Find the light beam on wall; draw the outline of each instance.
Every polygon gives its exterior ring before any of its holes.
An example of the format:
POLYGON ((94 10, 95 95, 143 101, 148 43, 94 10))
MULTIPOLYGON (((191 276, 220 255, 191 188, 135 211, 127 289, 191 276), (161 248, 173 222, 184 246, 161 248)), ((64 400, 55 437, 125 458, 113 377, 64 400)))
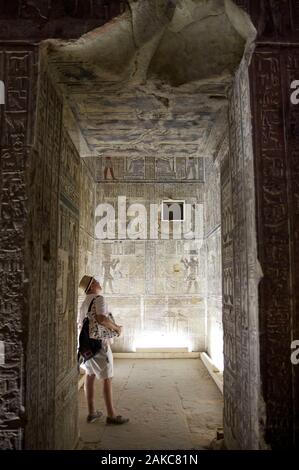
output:
POLYGON ((188 353, 192 351, 191 343, 189 339, 185 336, 181 335, 171 335, 155 332, 149 333, 144 333, 134 340, 132 348, 135 353, 137 349, 169 349, 184 348, 188 349, 188 353))

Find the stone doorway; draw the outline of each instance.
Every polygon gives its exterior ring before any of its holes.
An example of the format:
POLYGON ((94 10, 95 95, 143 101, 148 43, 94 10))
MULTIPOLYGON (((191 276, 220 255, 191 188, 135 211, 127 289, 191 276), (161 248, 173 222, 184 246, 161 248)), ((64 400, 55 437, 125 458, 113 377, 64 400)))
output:
MULTIPOLYGON (((223 95, 207 78, 210 72, 216 77, 231 50, 224 40, 222 60, 212 62, 212 70, 205 68, 209 61, 196 62, 209 48, 202 42, 201 54, 196 54, 192 34, 197 33, 196 26, 188 28, 188 17, 171 3, 158 15, 142 17, 137 2, 130 2, 131 7, 124 15, 102 29, 90 32, 76 44, 64 44, 54 41, 47 42, 38 55, 36 41, 26 42, 30 27, 19 33, 15 43, 7 42, 7 27, 4 32, 0 59, 13 99, 3 114, 3 130, 1 172, 4 196, 1 202, 2 240, 1 264, 6 275, 3 281, 3 307, 6 314, 15 311, 14 301, 23 307, 3 329, 8 361, 3 392, 11 397, 2 432, 6 447, 49 448, 74 448, 78 433, 76 408, 77 378, 74 355, 76 339, 75 314, 77 306, 76 288, 81 266, 88 266, 93 248, 92 204, 85 206, 81 204, 87 193, 93 194, 96 156, 90 150, 95 136, 82 136, 79 118, 84 116, 84 103, 72 110, 72 96, 80 93, 80 81, 92 88, 100 72, 101 79, 97 84, 103 89, 111 80, 110 73, 125 85, 130 77, 132 87, 144 87, 154 76, 176 89, 204 77, 199 92, 208 95, 212 102, 221 102, 223 95), (37 126, 34 132, 37 63, 40 88, 37 126), (176 36, 180 28, 184 29, 182 48, 176 36), (12 238, 16 244, 16 251, 9 251, 12 238), (19 294, 11 295, 12 285, 19 294), (103 58, 100 65, 96 63, 99 56, 103 58), (21 290, 15 288, 16 278, 21 290)), ((227 16, 222 27, 234 30, 228 72, 234 73, 245 49, 244 57, 228 94, 229 112, 227 139, 211 135, 211 142, 219 142, 205 163, 206 179, 221 188, 222 276, 224 342, 224 418, 225 438, 228 448, 284 448, 292 446, 297 440, 298 375, 289 358, 291 340, 298 334, 297 305, 297 170, 297 108, 289 105, 289 81, 296 78, 298 67, 298 36, 297 7, 292 0, 274 6, 266 1, 258 5, 242 0, 236 2, 249 12, 257 30, 258 38, 254 52, 250 47, 251 22, 232 2, 205 2, 205 7, 216 8, 215 21, 227 16)), ((211 222, 206 239, 211 265, 216 261, 215 253, 217 226, 217 213, 211 222)), ((49 23, 49 29, 41 34, 34 29, 34 37, 63 37, 58 20, 49 23)), ((148 91, 167 109, 168 96, 155 87, 148 91)), ((199 10, 199 29, 203 28, 208 12, 199 10)), ((207 332, 221 323, 211 315, 207 332)), ((213 299, 216 285, 206 292, 206 299, 213 299)), ((213 201, 214 195, 205 194, 205 202, 213 201)), ((86 31, 86 26, 75 24, 80 31, 86 31)), ((66 37, 79 37, 77 30, 66 37)), ((210 353, 215 355, 215 347, 210 343, 210 353)), ((28 12, 28 25, 33 24, 28 12)))
MULTIPOLYGON (((231 5, 219 15, 225 14, 222 35, 228 49, 226 66, 222 56, 218 64, 210 64, 211 69, 177 68, 170 74, 169 65, 163 68, 161 58, 172 44, 166 35, 160 45, 146 42, 146 53, 137 52, 134 72, 115 51, 122 41, 127 40, 122 28, 127 20, 126 15, 115 22, 115 42, 111 38, 107 44, 101 30, 89 33, 77 43, 65 44, 53 40, 42 45, 35 149, 31 175, 34 190, 31 194, 33 208, 42 195, 44 231, 41 235, 42 254, 46 269, 32 284, 32 292, 39 288, 41 305, 47 304, 47 331, 39 331, 39 337, 48 335, 48 351, 53 341, 57 351, 56 357, 45 357, 45 369, 54 369, 43 378, 44 369, 40 370, 40 390, 45 384, 48 396, 54 397, 55 413, 51 413, 51 423, 38 435, 37 448, 45 442, 61 448, 73 448, 78 435, 76 406, 77 380, 75 360, 77 287, 78 281, 85 272, 92 272, 103 280, 105 293, 127 332, 115 350, 121 352, 136 351, 136 339, 142 334, 150 349, 158 345, 151 342, 159 333, 161 344, 173 339, 175 326, 175 341, 186 341, 173 344, 191 351, 208 351, 217 367, 223 369, 222 281, 224 292, 224 350, 228 374, 234 371, 235 338, 230 330, 233 296, 230 266, 221 263, 221 252, 225 254, 225 263, 233 263, 232 246, 232 219, 228 186, 232 168, 228 155, 230 127, 226 119, 229 105, 237 112, 240 99, 237 93, 241 85, 247 108, 242 122, 244 134, 248 132, 249 100, 246 78, 251 42, 254 36, 253 28, 241 11, 231 5), (161 200, 182 200, 191 206, 201 205, 203 230, 201 240, 164 240, 158 230, 161 240, 133 240, 100 241, 95 238, 98 202, 110 203, 115 207, 118 196, 128 198, 129 203, 161 204, 161 200), (235 89, 228 95, 234 73, 245 50, 246 54, 235 82, 235 89), (94 41, 103 62, 97 64, 91 47, 94 41), (241 17, 245 25, 242 32, 235 29, 234 22, 241 17), (112 50, 108 58, 103 51, 107 46, 112 50), (221 238, 221 227, 224 220, 225 231, 221 238), (49 285, 54 299, 49 300, 49 285), (115 75, 115 68, 119 68, 121 75, 115 75), (39 171, 44 166, 42 179, 39 171), (92 55, 86 60, 85 53, 92 55)), ((232 446, 237 446, 229 434, 235 413, 228 395, 225 404, 225 423, 232 446)), ((249 132, 247 144, 242 136, 249 169, 249 190, 253 191, 253 171, 249 132)), ((30 405, 30 417, 27 432, 28 445, 33 438, 34 420, 44 413, 30 405)), ((33 213, 31 231, 33 241, 39 217, 33 213)), ((36 245, 32 244, 32 270, 37 272, 38 257, 33 255, 36 245)), ((251 399, 249 413, 256 413, 256 403, 251 399)), ((246 438, 253 438, 252 430, 247 429, 246 438)), ((184 39, 191 42, 194 31, 184 39)), ((37 346, 29 340, 29 348, 37 346)), ((236 133, 230 140, 240 137, 236 133)), ((245 446, 256 445, 248 441, 245 446)), ((244 182, 239 180, 242 191, 244 182)), ((31 387, 29 375, 28 392, 31 387)), ((254 259, 254 250, 249 255, 254 259)))

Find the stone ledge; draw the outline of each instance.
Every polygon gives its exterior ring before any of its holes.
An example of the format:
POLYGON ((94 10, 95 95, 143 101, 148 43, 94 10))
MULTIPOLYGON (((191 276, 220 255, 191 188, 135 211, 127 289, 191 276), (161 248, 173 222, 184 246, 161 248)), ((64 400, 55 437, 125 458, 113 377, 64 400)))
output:
POLYGON ((223 394, 223 372, 222 372, 216 367, 207 353, 203 352, 201 353, 200 354, 200 358, 203 363, 222 394, 223 394))
POLYGON ((138 359, 193 359, 200 358, 200 352, 190 352, 186 351, 172 350, 165 348, 165 350, 160 349, 155 351, 151 350, 142 350, 137 352, 125 353, 113 353, 114 359, 133 359, 131 360, 138 359))

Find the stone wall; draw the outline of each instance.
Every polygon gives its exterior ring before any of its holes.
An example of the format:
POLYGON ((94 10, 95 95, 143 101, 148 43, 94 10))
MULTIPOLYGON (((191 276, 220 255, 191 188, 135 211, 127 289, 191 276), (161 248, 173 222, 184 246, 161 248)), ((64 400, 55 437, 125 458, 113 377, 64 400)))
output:
POLYGON ((78 270, 80 182, 82 167, 80 158, 63 124, 63 102, 49 78, 46 68, 42 68, 39 95, 36 145, 32 155, 30 170, 30 226, 28 236, 28 245, 30 252, 29 280, 30 292, 30 306, 27 354, 26 397, 25 411, 28 422, 25 431, 25 446, 30 449, 69 449, 74 447, 78 436, 77 411, 76 325, 78 270))
MULTIPOLYGON (((112 311, 120 323, 124 325, 124 337, 115 343, 115 351, 131 351, 137 346, 152 347, 159 346, 188 346, 192 350, 201 351, 205 349, 204 271, 204 264, 200 241, 195 242, 183 240, 162 240, 160 231, 158 240, 138 240, 96 241, 96 274, 102 282, 105 295, 112 311), (188 266, 181 260, 183 259, 192 264, 188 266), (193 280, 192 271, 196 272, 193 280)), ((203 203, 203 185, 199 183, 151 183, 106 183, 97 184, 96 204, 105 202, 117 207, 117 197, 123 195, 127 197, 127 204, 140 203, 144 205, 149 213, 149 203, 161 204, 162 199, 183 199, 188 203, 203 203)), ((96 216, 96 223, 100 220, 96 216)))
POLYGON ((217 367, 223 371, 223 335, 222 312, 222 274, 221 241, 221 205, 220 172, 219 163, 216 164, 212 158, 207 158, 205 169, 205 238, 206 260, 206 292, 207 324, 207 352, 217 367))
MULTIPOLYGON (((0 333, 1 362, 0 367, 0 448, 6 449, 37 448, 53 448, 55 439, 54 423, 55 340, 55 300, 57 265, 58 235, 57 224, 59 207, 57 170, 60 140, 61 102, 46 79, 42 78, 44 109, 40 111, 48 122, 43 121, 41 135, 44 140, 44 145, 34 149, 38 68, 38 42, 49 37, 77 37, 107 21, 120 12, 125 5, 118 1, 105 2, 88 2, 89 9, 81 1, 77 10, 74 2, 34 0, 29 6, 26 2, 0 2, 0 80, 5 83, 6 95, 5 103, 0 109, 0 193, 0 314, 1 318, 0 333)), ((75 425, 70 419, 76 419, 76 396, 66 400, 70 407, 64 431, 69 445, 74 443, 75 425)), ((69 390, 76 395, 77 376, 71 384, 69 375, 56 391, 61 402, 69 390)), ((65 411, 59 417, 61 427, 65 411)), ((63 446, 67 443, 63 441, 58 444, 63 446)))
MULTIPOLYGON (((95 215, 95 187, 96 187, 94 179, 95 174, 92 170, 92 165, 85 159, 81 158, 80 196, 80 220, 79 243, 79 282, 83 275, 88 274, 92 275, 94 271, 94 261, 95 239, 94 227, 95 215)), ((85 296, 79 288, 78 296, 79 304, 79 308, 85 296)))
POLYGON ((263 417, 263 411, 260 390, 258 313, 258 285, 260 278, 259 266, 257 258, 255 215, 255 203, 253 157, 251 126, 251 116, 248 69, 245 58, 237 72, 230 96, 229 111, 229 137, 230 145, 229 158, 224 160, 221 170, 222 232, 223 284, 224 367, 224 436, 228 448, 255 449, 263 445, 263 438, 260 434, 259 424, 263 417))
MULTIPOLYGON (((299 290, 298 266, 299 262, 298 249, 299 232, 298 225, 298 154, 299 106, 291 102, 291 83, 299 77, 299 40, 293 40, 291 47, 285 39, 285 45, 266 46, 260 45, 255 50, 250 71, 253 120, 253 128, 258 209, 257 216, 258 253, 263 275, 259 288, 260 345, 261 349, 260 360, 263 396, 265 403, 265 441, 275 449, 288 448, 298 445, 299 368, 290 361, 292 341, 299 338, 298 314, 299 290)), ((294 19, 292 28, 294 36, 298 28, 298 2, 293 2, 294 19)), ((283 29, 282 17, 279 15, 279 28, 283 29)))
POLYGON ((54 395, 55 407, 55 439, 52 448, 59 449, 71 449, 75 446, 78 436, 78 426, 77 419, 78 415, 77 402, 77 363, 76 359, 77 337, 76 322, 77 302, 79 234, 80 212, 81 159, 67 132, 63 126, 62 130, 59 179, 60 183, 59 196, 58 247, 57 261, 58 269, 57 275, 56 296, 55 339, 56 344, 55 359, 55 391, 54 395))
POLYGON ((27 448, 71 449, 75 446, 78 436, 77 409, 77 365, 76 361, 77 335, 76 321, 78 301, 78 288, 79 276, 86 272, 92 272, 92 255, 94 248, 94 204, 95 184, 90 163, 81 158, 65 126, 65 106, 59 92, 53 84, 47 70, 43 70, 40 79, 37 134, 36 147, 32 154, 30 179, 31 183, 30 201, 31 215, 30 237, 29 241, 31 265, 30 294, 29 338, 27 356, 27 407, 28 424, 25 434, 27 448), (36 393, 35 400, 29 399, 36 393))
POLYGON ((35 46, 21 43, 17 44, 0 44, 0 77, 6 85, 6 104, 0 108, 0 128, 1 132, 0 149, 1 154, 0 161, 0 301, 0 314, 1 318, 0 337, 4 350, 4 357, 0 367, 0 448, 7 449, 20 449, 23 444, 23 440, 25 388, 25 351, 28 329, 28 300, 27 261, 25 241, 26 224, 28 219, 28 209, 27 205, 28 193, 27 171, 29 166, 29 156, 32 152, 37 70, 37 50, 35 46))
POLYGON ((54 426, 54 418, 53 401, 47 399, 54 395, 55 385, 55 299, 56 286, 58 234, 57 227, 58 214, 59 168, 61 137, 61 126, 62 104, 56 93, 45 72, 43 72, 39 100, 38 132, 35 147, 31 154, 29 182, 30 182, 30 197, 29 201, 30 213, 30 224, 28 228, 28 258, 31 262, 28 266, 29 284, 29 314, 28 337, 26 356, 26 397, 25 410, 28 423, 25 435, 26 445, 30 448, 48 447, 53 442, 54 426))
MULTIPOLYGON (((290 340, 298 335, 298 283, 297 192, 296 133, 298 117, 297 108, 289 105, 289 81, 296 78, 298 67, 297 53, 299 40, 298 5, 297 0, 287 0, 283 2, 238 0, 238 4, 246 8, 258 29, 259 52, 254 61, 252 83, 259 84, 252 96, 255 141, 256 183, 258 218, 259 255, 265 276, 260 288, 260 314, 262 334, 262 374, 267 421, 265 425, 262 403, 260 417, 256 412, 259 389, 256 355, 255 313, 256 303, 255 297, 257 280, 254 247, 246 251, 244 241, 254 225, 253 208, 252 187, 246 186, 247 164, 251 164, 247 144, 249 126, 241 120, 242 115, 249 120, 246 73, 239 75, 232 99, 231 127, 232 157, 222 170, 222 200, 228 200, 222 212, 225 223, 222 251, 226 262, 223 282, 226 368, 225 385, 225 418, 226 440, 228 446, 245 448, 262 446, 254 422, 268 428, 267 441, 275 448, 289 447, 298 441, 298 368, 292 367, 289 360, 290 340), (250 219, 242 219, 241 197, 250 203, 249 211, 250 219), (247 275, 251 286, 248 297, 243 282, 247 275), (275 143, 282 138, 279 129, 283 129, 284 145, 278 148, 275 143), (273 213, 277 223, 274 227, 268 219, 273 213), (253 252, 253 262, 244 263, 244 255, 248 261, 253 252), (278 204, 282 218, 274 211, 278 204), (273 199, 273 188, 280 189, 273 199), (277 152, 277 159, 269 158, 273 153, 277 152), (233 122, 239 123, 236 131, 233 122), (271 88, 276 92, 270 96, 271 88)), ((103 22, 90 12, 91 19, 82 18, 71 19, 77 12, 64 10, 62 1, 48 2, 33 0, 31 8, 17 9, 17 2, 11 2, 9 10, 1 11, 1 42, 0 63, 0 77, 7 85, 7 103, 1 110, 1 227, 0 231, 1 309, 1 335, 5 348, 5 364, 1 364, 1 447, 6 448, 21 448, 25 416, 22 409, 27 394, 27 402, 41 399, 41 414, 50 406, 42 391, 53 390, 53 376, 46 377, 42 369, 45 365, 44 358, 38 359, 42 351, 54 347, 51 339, 40 336, 47 328, 38 315, 31 317, 32 338, 37 339, 31 347, 31 364, 38 364, 37 375, 41 370, 41 383, 34 375, 25 377, 25 355, 28 327, 29 308, 38 309, 38 305, 31 307, 28 289, 28 272, 33 262, 26 258, 25 242, 29 209, 27 198, 31 183, 52 173, 40 156, 32 153, 35 113, 36 75, 36 42, 49 37, 77 37, 103 22), (26 180, 29 154, 38 163, 26 180), (12 30, 16 35, 17 44, 12 42, 12 30)), ((40 223, 32 221, 37 234, 36 249, 29 234, 27 254, 37 254, 36 264, 38 272, 42 271, 41 279, 49 279, 51 290, 53 286, 52 273, 48 266, 55 264, 50 251, 59 243, 54 234, 49 241, 40 231, 40 223)), ((32 209, 45 225, 55 215, 56 196, 42 200, 37 187, 30 195, 38 202, 32 209), (44 222, 38 201, 44 204, 44 222)), ((34 447, 53 443, 51 423, 53 417, 49 417, 49 428, 42 430, 27 426, 27 445, 34 447)), ((49 327, 52 332, 53 310, 47 299, 42 301, 49 306, 49 327)), ((41 292, 34 271, 29 281, 41 292)), ((37 422, 42 419, 29 409, 28 414, 37 422)), ((62 397, 69 385, 67 377, 65 384, 66 389, 61 385, 62 397)), ((51 192, 56 191, 49 182, 51 192)), ((42 302, 39 295, 35 303, 42 302)), ((58 112, 60 104, 52 112, 58 112)), ((50 393, 48 400, 54 400, 50 393)))

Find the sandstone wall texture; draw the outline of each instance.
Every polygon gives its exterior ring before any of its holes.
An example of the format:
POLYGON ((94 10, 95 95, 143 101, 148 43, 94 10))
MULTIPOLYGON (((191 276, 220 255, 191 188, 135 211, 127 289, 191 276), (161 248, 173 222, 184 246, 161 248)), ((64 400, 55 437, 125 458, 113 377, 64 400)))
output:
POLYGON ((223 316, 224 338, 224 424, 226 444, 230 448, 257 448, 263 444, 263 438, 259 432, 259 420, 264 419, 260 389, 258 312, 258 284, 260 279, 259 264, 257 258, 255 215, 254 175, 249 84, 247 64, 245 59, 238 70, 230 96, 229 111, 229 158, 224 160, 221 171, 222 215, 223 236, 222 240, 223 274, 223 316))
MULTIPOLYGON (((158 234, 158 240, 153 239, 129 240, 105 241, 95 240, 95 272, 101 281, 104 288, 104 293, 113 313, 124 327, 124 336, 114 344, 115 351, 132 351, 136 346, 151 347, 164 346, 188 347, 194 351, 203 351, 205 347, 205 320, 204 283, 205 267, 202 240, 174 240, 170 230, 170 240, 163 240, 163 227, 160 214, 158 234)), ((163 199, 183 200, 188 204, 203 204, 203 183, 156 183, 148 184, 140 182, 120 183, 106 183, 97 184, 96 199, 98 203, 108 203, 115 207, 117 217, 117 197, 124 194, 127 198, 127 206, 134 203, 142 204, 150 215, 150 204, 156 204, 160 208, 163 199)), ((149 163, 154 173, 155 160, 151 158, 149 163)), ((148 224, 147 234, 150 235, 150 228, 148 224)), ((96 223, 100 220, 96 216, 96 223)))
MULTIPOLYGON (((78 275, 79 282, 84 274, 94 275, 94 266, 95 262, 94 258, 95 242, 95 192, 96 186, 94 178, 95 174, 91 165, 86 159, 81 158, 80 197, 80 219, 79 242, 79 254, 78 269, 79 277, 78 275)), ((85 297, 85 295, 80 288, 78 291, 78 309, 85 297)))
POLYGON ((222 311, 222 270, 221 239, 221 203, 220 172, 219 163, 215 164, 213 158, 207 158, 205 161, 205 200, 204 211, 205 217, 204 234, 206 257, 206 293, 207 337, 207 351, 215 364, 220 370, 223 370, 223 334, 222 311))
POLYGON ((47 73, 46 68, 41 69, 37 122, 37 135, 35 148, 31 162, 30 221, 29 240, 30 258, 29 281, 30 294, 29 301, 30 308, 26 362, 27 371, 25 413, 28 423, 25 432, 26 448, 73 448, 78 435, 77 422, 77 400, 76 385, 77 381, 76 358, 76 324, 78 269, 80 184, 81 180, 81 160, 67 132, 63 126, 63 101, 55 89, 47 73))
MULTIPOLYGON (((57 250, 67 250, 66 234, 70 223, 77 234, 78 204, 72 215, 64 211, 63 224, 64 241, 58 237, 58 213, 63 211, 60 199, 60 187, 63 201, 73 189, 63 189, 64 184, 59 177, 61 134, 61 102, 47 78, 43 76, 42 101, 44 108, 37 146, 33 147, 35 135, 37 83, 39 68, 39 55, 37 43, 44 39, 63 36, 77 38, 85 32, 104 23, 119 13, 123 7, 122 2, 111 1, 105 7, 104 2, 89 2, 88 9, 84 2, 52 2, 34 1, 29 5, 25 2, 13 1, 9 3, 2 1, 0 5, 0 78, 5 83, 6 104, 0 108, 1 151, 0 172, 1 205, 0 214, 0 311, 1 317, 0 338, 2 351, 0 369, 0 448, 6 449, 66 447, 73 446, 77 436, 76 425, 76 395, 77 379, 74 368, 68 369, 68 374, 60 384, 56 384, 55 371, 57 356, 56 319, 63 314, 57 314, 56 301, 56 276, 61 268, 57 250), (63 427, 63 440, 59 441, 58 434, 63 427), (67 408, 69 419, 63 422, 67 408), (58 399, 61 405, 55 404, 58 399)), ((74 363, 70 355, 71 346, 68 342, 66 364, 74 363)), ((71 297, 68 312, 64 311, 69 323, 73 299, 71 297)), ((70 255, 73 273, 77 269, 70 255)), ((73 341, 75 329, 68 340, 73 341)), ((75 237, 72 243, 78 243, 75 237)))
MULTIPOLYGON (((258 255, 263 275, 259 288, 260 363, 262 380, 262 392, 265 403, 266 441, 274 448, 288 448, 298 443, 298 378, 299 368, 290 361, 291 341, 299 338, 298 321, 298 148, 299 108, 290 102, 291 84, 299 75, 299 40, 293 40, 293 46, 273 47, 258 46, 253 57, 250 76, 252 85, 251 96, 253 119, 253 128, 258 209, 257 215, 258 255)), ((298 23, 294 14, 292 31, 298 31, 298 23)), ((298 10, 298 4, 293 3, 294 13, 298 10)))
POLYGON ((27 171, 29 167, 29 157, 32 151, 35 117, 34 111, 35 107, 37 68, 36 64, 38 60, 36 47, 29 45, 0 45, 0 69, 1 78, 7 86, 6 105, 1 107, 0 123, 1 133, 0 187, 1 191, 0 230, 1 247, 0 252, 0 307, 1 319, 0 338, 4 352, 3 362, 0 366, 1 375, 0 380, 1 399, 0 404, 0 448, 9 449, 22 448, 23 437, 24 417, 22 413, 25 400, 25 350, 28 332, 28 282, 27 277, 29 260, 26 254, 26 242, 25 237, 28 212, 27 200, 30 182, 27 178, 27 171))
MULTIPOLYGON (((71 343, 76 337, 72 306, 76 304, 76 280, 78 266, 73 255, 79 244, 80 213, 78 179, 81 163, 60 122, 62 102, 47 79, 43 76, 43 102, 40 144, 33 150, 37 67, 37 42, 49 38, 75 38, 101 24, 120 10, 118 2, 109 2, 113 7, 98 9, 94 2, 67 2, 35 0, 31 2, 0 2, 0 79, 6 83, 6 106, 1 108, 1 229, 0 269, 1 273, 1 339, 4 343, 5 355, 1 366, 0 436, 2 448, 72 446, 76 438, 75 409, 76 378, 71 343), (61 170, 59 154, 66 162, 66 174, 70 165, 76 173, 71 182, 61 170), (64 364, 54 356, 57 346, 67 355, 64 364), (28 417, 25 440, 23 431, 28 417), (14 30, 16 43, 11 42, 14 30), (54 377, 56 366, 60 375, 54 377), (61 231, 56 230, 61 219, 61 231), (63 434, 66 440, 58 441, 63 434)), ((298 368, 290 364, 290 341, 298 337, 297 222, 297 143, 298 114, 296 105, 290 105, 289 94, 290 81, 298 78, 299 10, 297 0, 255 2, 248 0, 237 1, 249 13, 257 29, 256 51, 253 57, 249 82, 245 66, 236 78, 230 109, 230 158, 221 171, 223 235, 222 249, 223 263, 225 382, 225 437, 228 448, 261 448, 266 444, 274 448, 287 448, 298 443, 298 368), (258 250, 251 234, 257 218, 258 250), (249 120, 252 119, 254 142, 252 159, 249 120), (259 277, 257 254, 264 276, 257 291, 259 277), (251 93, 252 116, 249 109, 248 89, 251 93), (256 169, 252 178, 252 160, 256 169)), ((104 72, 110 69, 114 79, 130 78, 140 84, 148 78, 163 79, 176 85, 224 71, 227 66, 220 61, 210 63, 210 68, 203 70, 201 61, 193 65, 192 40, 198 41, 198 51, 203 51, 206 35, 202 19, 202 1, 186 10, 175 9, 173 3, 159 3, 159 21, 155 23, 155 2, 148 0, 149 14, 142 17, 139 2, 130 2, 131 8, 124 17, 114 22, 105 38, 101 32, 94 42, 88 43, 86 59, 98 60, 100 50, 105 52, 104 72), (173 50, 173 44, 177 44, 180 54, 173 56, 171 73, 163 67, 165 55, 173 50), (120 41, 110 40, 115 33, 120 41), (191 22, 190 37, 186 33, 191 22), (186 57, 191 66, 184 66, 186 57), (119 54, 119 43, 124 53, 119 54), (198 24, 194 25, 193 12, 198 24)), ((227 31, 231 32, 226 53, 233 58, 231 73, 239 61, 247 35, 243 27, 238 31, 232 2, 225 1, 225 21, 221 18, 224 8, 217 9, 220 2, 208 2, 223 27, 217 40, 221 42, 227 31)), ((83 40, 81 52, 74 43, 67 49, 65 60, 74 61, 69 49, 74 46, 80 59, 87 45, 83 40)), ((86 78, 87 68, 79 69, 72 79, 73 90, 80 78, 86 78)), ((238 11, 237 17, 244 26, 245 19, 238 11)), ((149 272, 153 266, 150 255, 149 272)))

